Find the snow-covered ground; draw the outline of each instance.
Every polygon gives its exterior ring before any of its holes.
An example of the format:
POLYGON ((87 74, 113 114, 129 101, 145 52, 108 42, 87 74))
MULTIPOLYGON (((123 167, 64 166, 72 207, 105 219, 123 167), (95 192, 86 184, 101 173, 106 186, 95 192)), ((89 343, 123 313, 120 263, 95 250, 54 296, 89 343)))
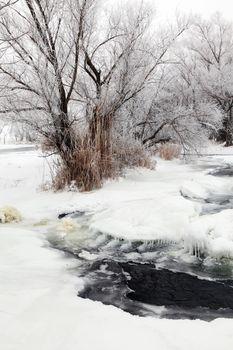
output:
POLYGON ((207 249, 209 254, 216 254, 220 256, 233 256, 233 233, 231 229, 233 222, 233 208, 211 215, 200 216, 202 201, 212 194, 219 195, 233 193, 233 183, 231 177, 225 178, 208 175, 213 162, 223 166, 227 162, 233 162, 233 156, 210 157, 203 161, 194 160, 195 166, 179 161, 170 162, 158 160, 156 172, 144 169, 128 171, 127 176, 116 181, 110 181, 100 190, 85 194, 72 192, 54 193, 42 190, 50 179, 49 166, 47 160, 40 156, 37 151, 21 151, 10 153, 5 152, 0 153, 1 174, 0 172, 1 190, 0 207, 6 205, 14 205, 21 211, 25 219, 33 224, 37 221, 44 220, 54 221, 59 213, 77 210, 92 211, 94 214, 90 223, 91 229, 129 240, 160 240, 176 242, 183 242, 188 249, 194 248, 207 249), (207 169, 202 169, 203 164, 207 163, 207 169), (187 200, 184 196, 190 197, 195 200, 187 200))
POLYGON ((16 224, 0 225, 0 348, 6 350, 41 349, 45 350, 102 349, 139 349, 143 348, 164 350, 209 349, 218 349, 229 350, 233 348, 233 320, 220 319, 210 322, 181 320, 177 321, 132 316, 116 308, 76 297, 77 291, 82 285, 82 281, 75 277, 73 272, 78 262, 48 247, 45 233, 48 228, 55 228, 58 224, 57 215, 63 211, 86 210, 93 212, 90 224, 92 230, 103 232, 129 240, 161 240, 181 242, 187 250, 196 246, 207 251, 212 256, 233 256, 233 209, 228 209, 216 214, 200 216, 203 202, 212 192, 216 195, 233 193, 232 178, 215 177, 207 174, 214 163, 221 165, 227 162, 233 162, 233 156, 208 158, 204 160, 195 160, 195 166, 179 161, 169 162, 158 160, 156 171, 142 170, 129 171, 124 178, 106 183, 102 189, 86 194, 72 192, 56 193, 41 190, 49 179, 49 167, 47 161, 35 151, 0 152, 0 208, 7 205, 14 206, 19 209, 23 216, 23 222, 16 224))

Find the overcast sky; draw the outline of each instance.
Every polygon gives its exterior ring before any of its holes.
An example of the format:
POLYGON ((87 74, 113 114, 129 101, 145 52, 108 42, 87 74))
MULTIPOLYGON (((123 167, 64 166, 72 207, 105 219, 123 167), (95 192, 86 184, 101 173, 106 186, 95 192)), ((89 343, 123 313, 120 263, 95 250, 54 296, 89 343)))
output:
MULTIPOLYGON (((170 20, 176 16, 177 12, 184 14, 188 14, 192 13, 195 14, 199 14, 206 18, 210 17, 213 13, 218 12, 222 13, 226 19, 233 21, 233 0, 144 0, 145 3, 149 3, 152 7, 156 9, 157 14, 156 18, 162 21, 168 19, 170 20)), ((102 1, 111 4, 111 7, 115 5, 117 8, 120 4, 123 5, 127 3, 133 5, 137 2, 139 2, 142 0, 104 0, 102 1)))
POLYGON ((224 17, 228 18, 233 20, 233 0, 153 0, 149 1, 157 8, 157 13, 165 17, 172 17, 176 10, 187 13, 192 12, 201 14, 206 17, 217 11, 223 12, 224 17))

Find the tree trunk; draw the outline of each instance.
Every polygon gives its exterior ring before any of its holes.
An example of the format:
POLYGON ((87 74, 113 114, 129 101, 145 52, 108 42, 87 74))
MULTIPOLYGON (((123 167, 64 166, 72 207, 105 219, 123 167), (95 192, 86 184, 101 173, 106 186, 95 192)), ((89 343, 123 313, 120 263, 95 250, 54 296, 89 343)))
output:
POLYGON ((228 115, 226 119, 225 128, 225 146, 228 147, 232 146, 233 144, 233 136, 232 132, 233 132, 232 114, 232 110, 230 109, 228 113, 228 115))
POLYGON ((229 147, 233 145, 233 126, 232 113, 232 109, 230 109, 227 114, 223 121, 223 128, 219 130, 217 137, 217 141, 224 142, 225 142, 225 147, 229 147))

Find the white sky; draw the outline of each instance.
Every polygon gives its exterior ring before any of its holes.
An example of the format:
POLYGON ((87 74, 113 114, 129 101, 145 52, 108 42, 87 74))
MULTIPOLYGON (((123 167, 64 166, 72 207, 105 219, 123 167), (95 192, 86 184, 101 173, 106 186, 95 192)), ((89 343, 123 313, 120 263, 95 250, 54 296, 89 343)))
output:
POLYGON ((208 17, 213 13, 217 11, 221 12, 226 18, 233 21, 233 0, 149 0, 157 9, 157 15, 164 17, 173 17, 177 9, 180 12, 190 13, 191 12, 200 14, 206 17, 208 17))
MULTIPOLYGON (((206 18, 210 17, 213 13, 218 12, 222 13, 225 18, 233 22, 233 0, 144 0, 145 3, 149 3, 152 7, 156 9, 156 19, 163 21, 170 20, 174 19, 177 13, 184 14, 188 14, 192 13, 201 15, 206 18)), ((102 0, 103 2, 113 5, 117 7, 128 3, 134 5, 142 0, 102 0)))

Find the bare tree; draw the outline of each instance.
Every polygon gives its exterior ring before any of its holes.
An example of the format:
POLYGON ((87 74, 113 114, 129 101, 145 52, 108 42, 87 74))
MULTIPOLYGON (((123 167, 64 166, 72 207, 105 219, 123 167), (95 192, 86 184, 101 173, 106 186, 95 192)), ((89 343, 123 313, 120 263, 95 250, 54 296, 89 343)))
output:
MULTIPOLYGON (((131 109, 132 115, 132 104, 141 99, 143 94, 148 94, 148 100, 150 97, 149 90, 155 88, 154 82, 161 66, 168 63, 169 59, 168 54, 170 49, 174 43, 185 31, 188 27, 190 21, 186 20, 178 22, 176 27, 164 29, 162 33, 160 32, 156 39, 154 33, 152 35, 150 25, 151 15, 147 8, 141 6, 137 13, 131 10, 110 19, 107 31, 104 37, 96 46, 89 43, 85 53, 84 69, 95 87, 95 95, 88 94, 89 104, 92 105, 92 111, 88 113, 91 118, 89 126, 92 141, 100 145, 100 151, 103 162, 101 168, 105 171, 105 163, 107 166, 106 171, 112 170, 110 164, 106 163, 106 159, 111 159, 112 145, 111 134, 112 136, 112 128, 116 129, 116 120, 118 125, 118 130, 122 122, 126 124, 128 120, 127 110, 131 109)), ((85 91, 88 91, 88 87, 85 87, 85 91)))
POLYGON ((233 91, 232 87, 233 71, 233 28, 231 23, 226 21, 218 13, 212 17, 210 21, 204 21, 199 18, 193 30, 192 37, 192 45, 189 46, 194 56, 198 61, 198 68, 196 71, 196 77, 201 87, 203 92, 212 102, 216 103, 224 114, 223 128, 220 130, 219 137, 221 140, 226 142, 226 146, 231 146, 233 143, 233 91))
POLYGON ((66 2, 61 0, 21 0, 9 4, 0 22, 0 42, 5 52, 0 63, 0 77, 4 84, 4 93, 0 98, 0 115, 10 115, 25 123, 42 136, 48 146, 60 155, 60 178, 65 179, 57 188, 74 181, 81 188, 88 189, 101 184, 104 178, 112 176, 114 171, 113 131, 119 119, 124 120, 123 114, 132 101, 139 99, 142 94, 152 88, 153 82, 160 66, 165 63, 170 48, 187 28, 188 24, 183 22, 174 29, 160 33, 158 39, 154 39, 150 26, 151 12, 141 4, 137 9, 125 9, 114 15, 107 14, 109 19, 104 25, 99 19, 101 10, 97 0, 70 0, 66 2))
POLYGON ((181 145, 184 153, 188 153, 194 151, 198 152, 200 145, 203 145, 204 143, 213 132, 213 130, 217 130, 221 124, 222 116, 215 103, 211 103, 207 100, 202 98, 199 88, 195 79, 186 72, 180 64, 167 67, 166 75, 162 77, 162 82, 158 86, 158 90, 152 99, 148 111, 143 120, 135 125, 144 145, 153 146, 162 143, 170 142, 181 145))
POLYGON ((75 86, 78 76, 78 69, 81 52, 81 44, 84 34, 85 22, 88 12, 93 4, 90 0, 64 2, 57 0, 25 0, 11 3, 6 10, 6 14, 1 20, 0 25, 1 35, 0 39, 5 51, 0 67, 1 78, 6 82, 4 97, 1 96, 0 114, 14 114, 18 120, 24 121, 53 144, 65 160, 67 150, 72 150, 75 144, 75 137, 72 127, 72 119, 69 115, 69 106, 75 94, 75 86))
POLYGON ((146 96, 142 96, 141 105, 135 107, 140 111, 133 112, 140 117, 135 118, 134 123, 135 136, 146 146, 153 146, 162 143, 170 142, 178 144, 182 146, 184 153, 199 150, 199 146, 204 144, 210 136, 217 133, 218 129, 222 126, 222 114, 216 102, 203 92, 203 88, 200 82, 200 64, 194 54, 186 47, 186 41, 190 42, 190 31, 186 31, 186 33, 180 42, 175 45, 170 53, 169 60, 161 65, 153 85, 154 89, 149 93, 151 97, 146 96))

